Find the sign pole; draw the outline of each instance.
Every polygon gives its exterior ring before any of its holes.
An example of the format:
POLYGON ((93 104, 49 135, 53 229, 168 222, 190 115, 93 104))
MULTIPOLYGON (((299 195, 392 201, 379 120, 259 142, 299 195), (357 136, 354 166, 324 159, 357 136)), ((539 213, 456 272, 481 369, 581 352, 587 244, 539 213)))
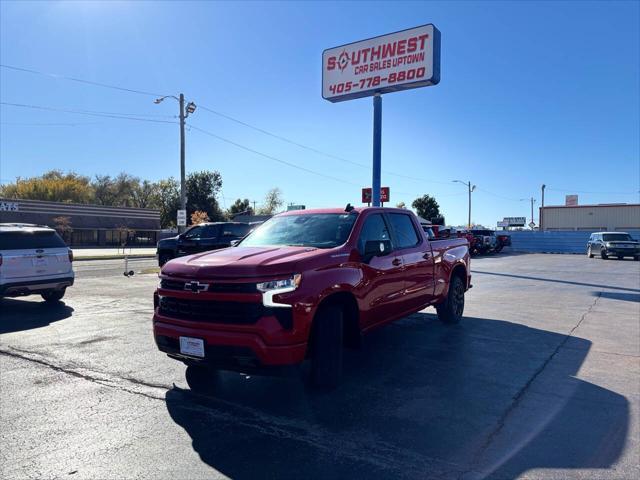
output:
POLYGON ((374 116, 373 120, 373 162, 372 185, 372 203, 374 207, 380 207, 381 185, 381 151, 382 107, 382 98, 380 93, 376 93, 373 97, 374 116))

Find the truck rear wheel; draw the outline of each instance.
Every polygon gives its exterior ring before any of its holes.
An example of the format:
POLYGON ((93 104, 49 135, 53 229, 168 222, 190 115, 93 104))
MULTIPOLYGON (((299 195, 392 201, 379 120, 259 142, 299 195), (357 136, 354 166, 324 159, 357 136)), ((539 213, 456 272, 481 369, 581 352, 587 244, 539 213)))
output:
POLYGON ((465 288, 462 279, 457 275, 452 277, 446 300, 436 306, 438 317, 442 322, 450 324, 459 323, 462 317, 464 309, 464 300, 465 288))
POLYGON ((321 307, 314 321, 314 329, 312 341, 311 379, 314 386, 325 388, 332 388, 337 386, 341 378, 343 358, 343 311, 340 305, 331 304, 321 307))

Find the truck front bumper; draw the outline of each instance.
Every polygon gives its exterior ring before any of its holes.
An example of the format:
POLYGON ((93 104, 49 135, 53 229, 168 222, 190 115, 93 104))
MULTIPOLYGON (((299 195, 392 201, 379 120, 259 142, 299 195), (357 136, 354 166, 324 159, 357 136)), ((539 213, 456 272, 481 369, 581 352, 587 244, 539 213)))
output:
POLYGON ((159 349, 171 357, 182 361, 188 364, 205 364, 221 369, 245 372, 260 372, 272 370, 276 370, 280 367, 297 365, 304 361, 307 349, 307 343, 284 345, 267 345, 258 333, 241 332, 213 329, 208 324, 206 328, 200 328, 196 325, 189 327, 172 323, 170 319, 162 317, 156 313, 153 320, 154 339, 159 349), (189 337, 203 340, 205 353, 204 357, 197 357, 181 354, 180 349, 180 337, 189 337))

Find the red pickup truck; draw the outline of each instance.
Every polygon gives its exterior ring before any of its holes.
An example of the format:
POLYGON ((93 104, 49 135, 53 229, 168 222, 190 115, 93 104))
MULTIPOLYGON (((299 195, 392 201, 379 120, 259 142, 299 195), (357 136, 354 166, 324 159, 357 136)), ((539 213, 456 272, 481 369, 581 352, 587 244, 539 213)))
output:
POLYGON ((470 286, 469 248, 466 239, 429 240, 413 213, 402 209, 348 206, 344 209, 305 210, 282 213, 263 224, 234 247, 173 259, 163 266, 154 300, 153 330, 157 347, 171 357, 184 362, 197 378, 206 378, 210 371, 219 369, 262 373, 310 360, 311 381, 318 386, 335 386, 341 376, 343 347, 357 346, 363 333, 430 306, 435 306, 439 318, 445 323, 458 323, 463 313, 465 292, 470 286))

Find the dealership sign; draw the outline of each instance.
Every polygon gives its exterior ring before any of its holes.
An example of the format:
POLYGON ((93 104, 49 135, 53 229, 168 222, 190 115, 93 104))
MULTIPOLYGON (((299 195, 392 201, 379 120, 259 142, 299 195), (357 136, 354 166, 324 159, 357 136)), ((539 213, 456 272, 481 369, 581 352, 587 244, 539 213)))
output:
POLYGON ((440 32, 433 24, 418 27, 325 50, 322 57, 322 97, 332 102, 336 102, 378 94, 434 85, 440 82, 440 32))
MULTIPOLYGON (((362 203, 372 203, 372 188, 366 187, 362 189, 362 203)), ((380 201, 384 203, 390 201, 390 187, 381 187, 380 192, 380 201)))

